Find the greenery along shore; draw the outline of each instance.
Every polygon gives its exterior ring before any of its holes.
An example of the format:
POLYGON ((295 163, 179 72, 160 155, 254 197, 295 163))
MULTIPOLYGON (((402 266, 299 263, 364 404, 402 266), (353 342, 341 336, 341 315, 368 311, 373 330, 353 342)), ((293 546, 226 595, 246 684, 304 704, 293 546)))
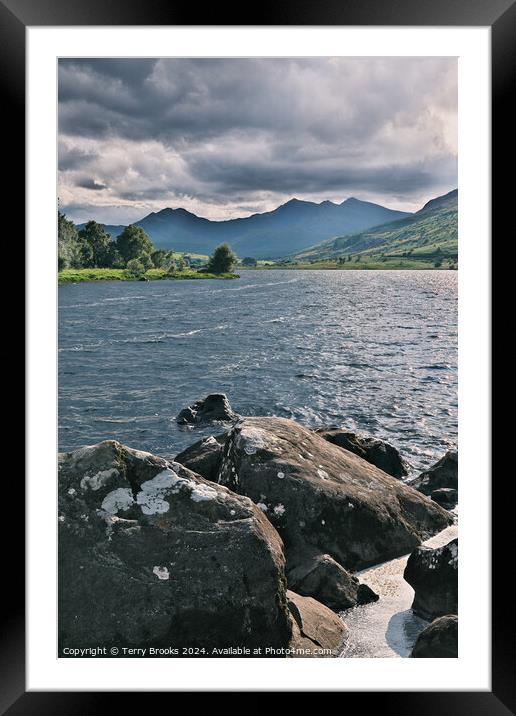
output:
POLYGON ((232 270, 238 259, 227 244, 222 244, 216 248, 211 256, 188 255, 156 248, 147 234, 141 227, 130 225, 124 228, 115 240, 105 231, 104 226, 94 221, 89 221, 81 231, 59 211, 58 216, 58 282, 69 283, 92 281, 114 281, 176 279, 230 279, 239 277, 232 270))
POLYGON ((276 269, 303 270, 456 270, 458 266, 457 220, 458 196, 455 190, 443 196, 429 201, 416 213, 371 228, 362 232, 331 238, 295 254, 273 259, 244 256, 239 260, 227 244, 219 245, 211 256, 156 248, 146 231, 138 224, 117 228, 121 231, 115 239, 107 231, 105 226, 94 221, 87 222, 80 230, 59 211, 58 218, 58 257, 59 283, 90 281, 225 278, 235 278, 234 268, 271 270, 276 269))
POLYGON ((180 271, 170 272, 164 269, 150 269, 138 276, 126 269, 94 268, 91 269, 84 268, 80 269, 64 269, 58 273, 58 279, 59 283, 70 283, 104 281, 133 281, 137 280, 148 281, 167 279, 179 280, 194 279, 228 279, 239 278, 238 274, 230 272, 217 274, 199 270, 184 269, 180 271))

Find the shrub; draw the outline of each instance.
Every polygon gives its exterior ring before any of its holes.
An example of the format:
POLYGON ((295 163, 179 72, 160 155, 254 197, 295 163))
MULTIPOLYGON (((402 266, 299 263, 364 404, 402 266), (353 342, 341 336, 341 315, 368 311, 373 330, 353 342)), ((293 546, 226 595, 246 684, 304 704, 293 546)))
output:
POLYGON ((227 243, 223 243, 215 249, 209 260, 206 268, 207 272, 217 274, 227 273, 231 272, 233 267, 237 260, 235 255, 227 243))
POLYGON ((140 277, 144 274, 146 269, 140 260, 136 258, 127 261, 127 269, 132 275, 140 277))
POLYGON ((149 270, 149 269, 153 268, 154 265, 150 255, 147 253, 142 253, 141 255, 137 257, 137 261, 138 259, 142 265, 143 266, 145 271, 149 270))

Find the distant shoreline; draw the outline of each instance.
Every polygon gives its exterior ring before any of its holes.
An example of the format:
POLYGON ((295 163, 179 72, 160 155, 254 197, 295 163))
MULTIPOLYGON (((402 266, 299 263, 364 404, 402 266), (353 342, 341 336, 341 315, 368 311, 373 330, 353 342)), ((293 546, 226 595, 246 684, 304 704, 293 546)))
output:
POLYGON ((231 273, 216 274, 189 270, 178 271, 174 273, 168 273, 163 269, 150 269, 140 276, 135 275, 124 269, 112 269, 100 268, 84 269, 64 269, 58 273, 58 283, 61 284, 91 282, 108 281, 144 281, 167 280, 188 280, 213 279, 226 280, 238 278, 239 274, 231 273))
MULTIPOLYGON (((115 281, 133 282, 137 281, 176 280, 203 280, 207 279, 224 280, 238 279, 241 275, 234 273, 214 274, 187 270, 171 274, 161 269, 151 269, 141 276, 136 276, 124 269, 65 269, 58 273, 58 284, 63 285, 81 283, 91 283, 115 281)), ((396 264, 378 265, 365 264, 361 265, 354 263, 350 265, 323 264, 283 265, 260 265, 255 267, 239 266, 239 271, 257 271, 286 270, 293 271, 320 270, 343 271, 357 270, 362 271, 380 271, 399 270, 422 271, 445 271, 456 270, 446 266, 436 267, 427 264, 423 266, 416 266, 401 262, 396 264)))
POLYGON ((239 270, 333 270, 337 271, 360 270, 380 271, 393 270, 404 270, 419 271, 423 270, 440 271, 458 270, 457 268, 452 269, 447 266, 441 266, 437 267, 427 263, 416 265, 412 262, 397 262, 377 264, 355 262, 339 265, 334 263, 324 262, 319 263, 294 265, 288 264, 281 265, 277 264, 252 266, 238 266, 239 270))

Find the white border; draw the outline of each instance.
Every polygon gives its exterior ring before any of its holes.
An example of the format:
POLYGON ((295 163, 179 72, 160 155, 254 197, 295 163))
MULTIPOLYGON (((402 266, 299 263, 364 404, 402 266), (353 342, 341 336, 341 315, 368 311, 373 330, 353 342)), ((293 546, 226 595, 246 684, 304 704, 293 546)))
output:
POLYGON ((490 526, 489 301, 490 241, 490 28, 414 28, 275 27, 27 28, 28 78, 28 179, 27 183, 28 271, 28 468, 27 501, 28 587, 27 690, 323 690, 490 690, 490 526), (460 615, 459 659, 453 660, 369 659, 261 659, 250 662, 245 659, 56 659, 56 567, 55 494, 56 410, 56 257, 54 236, 56 228, 56 57, 61 56, 136 56, 140 56, 357 56, 422 55, 459 57, 459 227, 460 256, 459 285, 459 425, 461 500, 461 557, 459 581, 460 615))

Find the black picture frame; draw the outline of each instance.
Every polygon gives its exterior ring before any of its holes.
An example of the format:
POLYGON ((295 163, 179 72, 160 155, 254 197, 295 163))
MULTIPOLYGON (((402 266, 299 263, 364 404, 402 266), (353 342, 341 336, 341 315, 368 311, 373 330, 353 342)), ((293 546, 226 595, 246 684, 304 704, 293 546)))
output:
MULTIPOLYGON (((8 212, 17 217, 17 233, 25 213, 23 186, 25 182, 25 31, 28 26, 121 25, 258 25, 489 26, 492 32, 492 156, 494 169, 492 179, 493 234, 500 233, 505 208, 513 204, 514 182, 506 180, 501 170, 514 155, 513 116, 510 110, 516 66, 516 0, 331 0, 291 0, 273 3, 267 0, 246 9, 214 4, 202 8, 182 0, 70 0, 0 0, 0 84, 4 110, 4 136, 15 150, 16 162, 11 162, 6 187, 8 212)), ((511 601, 507 603, 504 524, 509 524, 514 502, 510 496, 512 476, 502 484, 500 475, 494 482, 493 497, 493 571, 492 614, 493 626, 492 649, 492 692, 439 692, 367 693, 368 699, 375 699, 383 712, 424 716, 432 714, 490 714, 497 716, 514 712, 516 702, 514 688, 514 611, 511 601)), ((24 586, 18 565, 24 560, 24 541, 17 524, 16 539, 4 540, 4 574, 16 575, 4 583, 0 656, 0 712, 15 716, 23 714, 84 714, 98 710, 121 695, 87 692, 25 692, 25 635, 24 586)), ((350 697, 364 699, 364 694, 346 693, 346 706, 350 697)), ((139 695, 131 694, 132 701, 139 695)))

